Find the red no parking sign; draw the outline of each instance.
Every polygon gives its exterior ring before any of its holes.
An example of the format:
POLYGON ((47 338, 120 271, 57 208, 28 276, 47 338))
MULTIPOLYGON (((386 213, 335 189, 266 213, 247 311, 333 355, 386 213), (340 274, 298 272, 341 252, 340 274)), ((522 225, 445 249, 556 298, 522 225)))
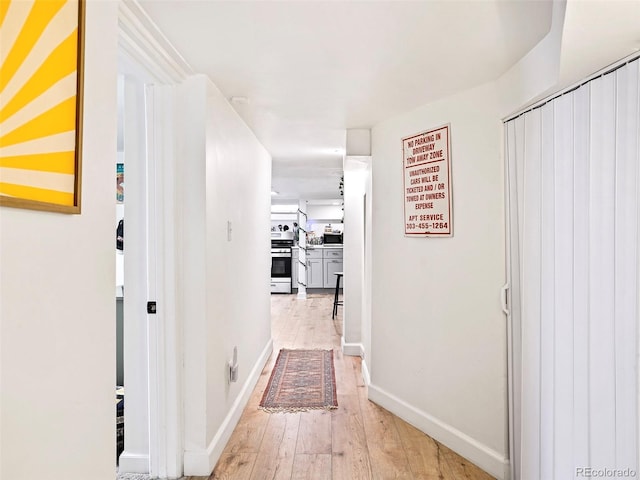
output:
POLYGON ((446 125, 439 128, 419 133, 402 139, 403 148, 404 212, 405 236, 453 236, 452 221, 451 175, 450 166, 450 125, 446 125))

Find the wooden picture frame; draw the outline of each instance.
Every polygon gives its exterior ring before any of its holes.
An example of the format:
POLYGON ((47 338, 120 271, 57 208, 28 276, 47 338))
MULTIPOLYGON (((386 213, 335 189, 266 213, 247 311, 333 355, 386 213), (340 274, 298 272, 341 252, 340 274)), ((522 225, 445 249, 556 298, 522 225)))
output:
POLYGON ((19 0, 4 0, 0 5, 0 42, 3 46, 0 56, 0 206, 4 206, 79 215, 81 209, 83 95, 85 0, 36 0, 32 3, 19 0))

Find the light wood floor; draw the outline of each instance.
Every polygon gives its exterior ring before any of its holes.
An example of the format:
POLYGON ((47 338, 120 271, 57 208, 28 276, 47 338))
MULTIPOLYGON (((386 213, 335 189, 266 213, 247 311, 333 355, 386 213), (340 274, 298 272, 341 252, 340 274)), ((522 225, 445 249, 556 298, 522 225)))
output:
MULTIPOLYGON (((493 478, 446 447, 367 399, 367 390, 361 378, 360 358, 345 356, 340 351, 340 333, 342 326, 342 306, 336 320, 331 319, 333 296, 315 294, 304 300, 298 300, 295 295, 272 295, 272 334, 274 341, 274 351, 230 440, 209 479, 332 480, 388 480, 392 479, 461 480, 489 480, 493 478), (333 348, 339 406, 338 410, 270 414, 257 409, 280 348, 333 348)), ((190 477, 186 480, 207 480, 207 477, 190 477)))

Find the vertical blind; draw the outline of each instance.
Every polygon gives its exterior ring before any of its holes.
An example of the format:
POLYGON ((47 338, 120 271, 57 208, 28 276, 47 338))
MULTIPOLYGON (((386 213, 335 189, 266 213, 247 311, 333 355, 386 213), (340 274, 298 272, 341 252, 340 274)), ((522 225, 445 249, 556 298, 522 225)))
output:
POLYGON ((590 467, 592 477, 630 478, 623 472, 638 471, 638 293, 640 98, 639 60, 632 61, 505 123, 509 210, 512 368, 512 460, 517 480, 561 480, 586 478, 590 467))

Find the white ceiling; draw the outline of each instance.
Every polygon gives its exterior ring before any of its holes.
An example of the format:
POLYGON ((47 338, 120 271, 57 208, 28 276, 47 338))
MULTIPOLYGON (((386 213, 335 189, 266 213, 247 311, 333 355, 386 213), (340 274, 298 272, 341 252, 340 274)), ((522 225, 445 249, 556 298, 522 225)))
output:
POLYGON ((551 22, 551 2, 538 0, 414 1, 287 1, 140 0, 141 5, 195 72, 206 73, 227 97, 246 97, 249 103, 231 102, 273 157, 273 188, 288 198, 332 198, 336 196, 345 148, 345 128, 370 128, 380 121, 480 83, 497 78, 536 44, 548 32, 551 22))

